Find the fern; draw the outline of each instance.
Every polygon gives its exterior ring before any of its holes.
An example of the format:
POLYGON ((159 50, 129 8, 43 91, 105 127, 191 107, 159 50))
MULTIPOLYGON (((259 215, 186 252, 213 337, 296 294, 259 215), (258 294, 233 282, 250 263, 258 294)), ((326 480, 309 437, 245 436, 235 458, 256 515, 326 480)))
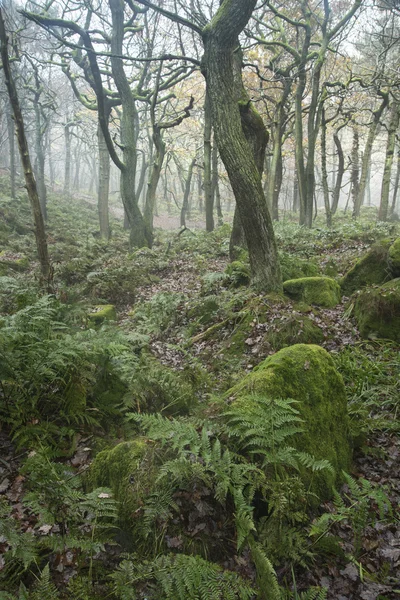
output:
POLYGON ((377 507, 380 520, 389 519, 392 517, 392 509, 390 501, 385 490, 380 487, 375 486, 364 478, 357 481, 348 474, 343 471, 343 476, 346 482, 349 492, 345 492, 343 498, 335 489, 334 494, 334 504, 335 512, 331 513, 323 513, 312 525, 310 531, 310 535, 320 537, 326 535, 329 531, 332 525, 346 520, 351 524, 354 534, 355 556, 360 552, 362 545, 362 536, 364 531, 368 525, 373 525, 376 521, 376 515, 375 504, 377 507))
POLYGON ((224 415, 227 420, 227 431, 229 436, 238 439, 240 449, 252 456, 261 456, 263 468, 272 467, 275 473, 287 469, 299 470, 300 465, 309 469, 314 472, 325 469, 334 472, 328 460, 317 460, 309 454, 299 451, 291 446, 290 442, 294 436, 304 430, 303 423, 295 406, 298 402, 292 399, 273 399, 256 395, 252 395, 233 405, 224 415))
POLYGON ((224 570, 220 567, 197 556, 177 555, 163 555, 150 562, 136 564, 131 561, 123 561, 118 570, 112 576, 114 583, 114 591, 117 597, 122 600, 136 600, 135 585, 146 583, 146 597, 156 599, 161 597, 165 600, 248 600, 254 597, 254 590, 251 586, 235 573, 224 570))
POLYGON ((42 571, 40 577, 36 583, 30 596, 30 600, 55 600, 60 597, 56 588, 50 578, 49 565, 47 564, 42 571))

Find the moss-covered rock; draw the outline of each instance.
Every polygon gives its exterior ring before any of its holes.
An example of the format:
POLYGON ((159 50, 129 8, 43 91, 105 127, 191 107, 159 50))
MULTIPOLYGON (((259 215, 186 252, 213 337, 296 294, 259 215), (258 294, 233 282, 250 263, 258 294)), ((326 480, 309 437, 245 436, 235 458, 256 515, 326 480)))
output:
POLYGON ((304 277, 304 278, 289 280, 283 283, 285 293, 294 300, 329 308, 336 306, 340 302, 341 296, 341 292, 340 287, 336 281, 328 277, 304 277))
POLYGON ((117 321, 117 316, 115 306, 111 304, 107 305, 100 305, 92 307, 91 311, 87 314, 89 326, 96 326, 100 325, 105 321, 117 321))
POLYGON ((350 295, 356 291, 361 289, 366 286, 376 284, 381 284, 391 278, 389 260, 389 250, 391 242, 387 240, 382 240, 372 246, 368 253, 357 261, 353 267, 344 275, 340 282, 342 290, 345 295, 350 295))
POLYGON ((239 383, 227 392, 227 397, 234 398, 234 403, 242 403, 251 410, 252 398, 261 396, 272 398, 291 398, 298 401, 297 407, 304 422, 304 432, 296 434, 292 439, 292 445, 299 450, 307 452, 316 458, 329 460, 335 471, 335 475, 327 470, 317 472, 312 475, 305 473, 301 475, 320 499, 327 499, 331 494, 333 486, 339 482, 342 470, 349 470, 351 462, 351 445, 345 388, 342 378, 336 370, 332 359, 324 349, 315 345, 298 344, 281 350, 264 361, 239 383))
POLYGON ((390 246, 389 251, 389 264, 391 272, 392 277, 400 277, 400 238, 397 238, 394 243, 390 246))
POLYGON ((354 312, 361 335, 365 338, 386 338, 400 343, 400 278, 392 280, 381 286, 376 286, 367 288, 359 293, 356 298, 354 308, 354 312))
POLYGON ((320 344, 324 339, 324 334, 321 328, 316 325, 309 316, 290 314, 283 318, 281 317, 272 321, 266 334, 264 340, 271 345, 272 349, 279 350, 283 348, 297 343, 314 344, 320 344))
POLYGON ((130 529, 134 518, 135 512, 141 505, 141 495, 138 487, 139 471, 143 478, 143 469, 140 468, 141 462, 147 451, 147 445, 145 440, 141 439, 137 439, 133 441, 125 442, 119 444, 113 448, 99 452, 95 458, 90 468, 88 478, 93 487, 110 487, 118 503, 118 507, 121 526, 130 529))

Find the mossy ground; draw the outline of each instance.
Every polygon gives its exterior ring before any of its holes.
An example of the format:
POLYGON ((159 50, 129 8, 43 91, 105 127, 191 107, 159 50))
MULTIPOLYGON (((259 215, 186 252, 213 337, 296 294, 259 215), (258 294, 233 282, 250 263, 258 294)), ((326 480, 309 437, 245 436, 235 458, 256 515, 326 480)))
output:
POLYGON ((392 278, 396 278, 400 277, 400 238, 397 238, 394 242, 389 249, 389 265, 391 272, 392 278))

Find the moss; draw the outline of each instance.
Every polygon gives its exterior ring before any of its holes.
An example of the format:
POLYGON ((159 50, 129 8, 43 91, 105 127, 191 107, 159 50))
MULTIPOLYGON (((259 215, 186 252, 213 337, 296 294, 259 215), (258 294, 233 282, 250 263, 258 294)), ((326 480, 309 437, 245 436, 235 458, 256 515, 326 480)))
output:
POLYGON ((306 277, 303 278, 285 281, 283 285, 285 293, 294 300, 329 308, 336 306, 340 302, 341 296, 341 292, 340 287, 336 281, 327 277, 306 277))
POLYGON ((393 277, 400 277, 400 238, 397 238, 394 243, 390 246, 389 251, 389 262, 391 273, 393 277))
POLYGON ((188 317, 191 319, 196 319, 199 324, 205 325, 210 323, 214 319, 221 307, 217 296, 207 296, 209 297, 202 298, 188 312, 188 317))
POLYGON ((275 398, 293 398, 299 402, 297 407, 304 422, 304 432, 293 437, 293 445, 299 450, 308 452, 316 458, 329 460, 335 470, 335 475, 325 470, 312 474, 302 473, 307 485, 322 499, 330 497, 333 486, 339 482, 341 470, 349 470, 351 462, 351 447, 345 388, 342 378, 336 370, 332 359, 324 349, 315 345, 298 344, 281 350, 264 361, 238 384, 228 391, 226 397, 235 398, 234 402, 245 403, 251 407, 252 394, 275 398))
POLYGON ((88 479, 90 483, 93 487, 99 487, 103 486, 110 487, 118 503, 120 523, 123 528, 131 529, 135 512, 141 505, 141 495, 138 486, 138 476, 142 461, 147 451, 147 445, 145 440, 141 439, 121 443, 111 449, 101 451, 95 458, 90 468, 88 479))
POLYGON ((368 253, 357 261, 353 267, 344 275, 340 282, 344 295, 350 295, 356 291, 361 289, 366 286, 374 284, 380 284, 390 279, 389 254, 389 249, 391 242, 387 240, 382 240, 372 246, 368 253))
POLYGON ((359 293, 356 298, 354 308, 354 312, 361 335, 365 338, 386 338, 400 343, 400 278, 396 278, 381 286, 371 287, 364 290, 359 293))
POLYGON ((297 316, 292 314, 284 318, 280 317, 272 321, 264 340, 269 343, 274 350, 279 350, 284 347, 297 343, 314 344, 320 344, 324 339, 324 334, 321 328, 314 323, 311 318, 304 316, 297 316))
POLYGON ((89 326, 96 326, 100 325, 105 321, 117 321, 117 316, 115 306, 111 304, 107 305, 102 305, 94 306, 87 316, 89 326))
POLYGON ((236 260, 231 263, 226 267, 225 272, 230 277, 231 283, 233 287, 238 287, 244 285, 249 285, 251 276, 250 267, 240 261, 236 260))

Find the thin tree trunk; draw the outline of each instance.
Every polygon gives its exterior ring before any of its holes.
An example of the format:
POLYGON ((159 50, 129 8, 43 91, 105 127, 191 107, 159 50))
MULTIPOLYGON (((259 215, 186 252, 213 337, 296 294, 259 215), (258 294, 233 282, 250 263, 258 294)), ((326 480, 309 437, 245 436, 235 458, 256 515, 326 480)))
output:
POLYGON ((154 123, 153 130, 153 140, 154 146, 153 159, 153 163, 147 190, 144 211, 144 221, 151 237, 149 245, 151 248, 153 240, 153 227, 154 213, 156 201, 156 193, 160 177, 165 155, 166 147, 165 142, 163 141, 160 129, 154 123))
POLYGON ((181 227, 186 227, 186 218, 189 207, 189 199, 192 179, 193 171, 196 160, 196 155, 190 163, 186 179, 184 186, 184 193, 182 207, 181 209, 180 222, 181 227))
POLYGON ((11 197, 14 201, 16 198, 16 172, 15 149, 15 134, 14 123, 10 112, 7 112, 7 128, 8 132, 9 152, 10 183, 11 193, 11 197))
POLYGON ((65 152, 65 159, 64 182, 64 187, 63 192, 67 199, 70 195, 70 190, 71 168, 71 137, 70 126, 68 123, 64 125, 65 152))
POLYGON ((2 63, 5 81, 14 117, 20 155, 24 171, 26 186, 33 213, 36 243, 43 282, 49 292, 52 292, 52 271, 50 266, 44 222, 35 180, 30 159, 28 146, 25 134, 24 124, 22 114, 16 89, 11 72, 8 54, 8 40, 4 23, 2 11, 0 7, 0 31, 1 53, 2 63))
POLYGON ((332 203, 331 212, 333 216, 338 208, 340 197, 345 164, 344 154, 341 142, 339 138, 338 131, 336 131, 333 136, 334 141, 337 152, 338 158, 338 164, 335 185, 332 196, 332 203))
POLYGON ((369 126, 367 139, 362 162, 360 182, 357 197, 353 209, 353 217, 356 218, 359 216, 361 207, 363 205, 365 194, 369 179, 369 175, 372 153, 373 144, 376 137, 380 121, 383 114, 389 103, 389 94, 387 93, 379 92, 383 100, 377 110, 373 112, 373 121, 369 126))
POLYGON ((327 166, 327 160, 326 137, 326 129, 325 110, 326 109, 322 108, 321 131, 321 163, 322 179, 322 183, 324 202, 326 217, 327 226, 330 228, 332 225, 332 217, 330 203, 327 166))
POLYGON ((108 241, 110 235, 109 216, 109 195, 110 173, 110 157, 101 127, 98 125, 97 135, 98 137, 98 145, 99 159, 98 178, 99 182, 98 189, 98 208, 100 231, 100 235, 103 240, 108 241))
POLYGON ((390 213, 391 216, 395 214, 396 210, 397 197, 399 188, 400 180, 400 146, 399 146, 397 154, 397 162, 396 175, 394 187, 393 192, 391 208, 390 213))
POLYGON ((206 231, 210 232, 214 230, 214 224, 213 209, 214 199, 212 187, 212 145, 211 140, 212 132, 211 109, 209 95, 207 92, 204 108, 204 181, 205 201, 206 223, 206 231))
MULTIPOLYGON (((352 162, 351 179, 351 194, 353 202, 353 206, 357 201, 358 196, 359 198, 359 150, 359 134, 356 124, 353 127, 353 140, 351 158, 352 162)), ((354 216, 354 209, 353 214, 354 216)))
POLYGON ((395 149, 396 133, 399 126, 400 114, 400 109, 396 101, 393 101, 391 111, 390 120, 388 128, 388 136, 386 149, 386 153, 382 185, 380 205, 378 217, 379 221, 387 221, 388 217, 390 187, 391 179, 391 173, 393 162, 395 149))

